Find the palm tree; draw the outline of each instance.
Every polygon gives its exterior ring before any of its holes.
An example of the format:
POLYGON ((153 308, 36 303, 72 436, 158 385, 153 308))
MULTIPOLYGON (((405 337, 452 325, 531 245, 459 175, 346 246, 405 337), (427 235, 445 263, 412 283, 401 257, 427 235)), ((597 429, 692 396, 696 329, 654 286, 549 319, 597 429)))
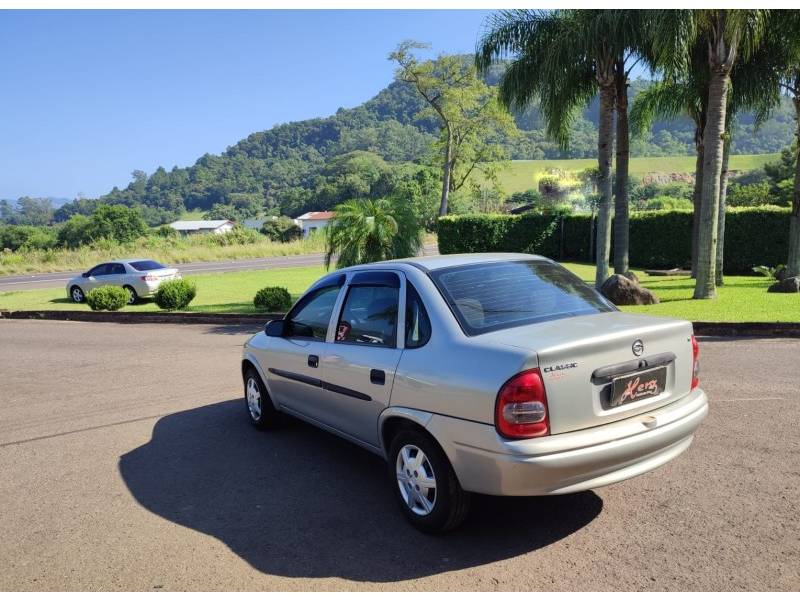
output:
MULTIPOLYGON (((707 109, 708 93, 707 42, 701 35, 692 47, 690 62, 687 69, 679 77, 659 81, 636 96, 631 112, 631 125, 635 135, 649 129, 656 118, 671 120, 682 115, 690 116, 695 125, 694 137, 696 153, 695 182, 693 196, 692 276, 696 278, 700 206, 703 184, 704 147, 703 142, 707 109)), ((728 163, 732 134, 732 124, 737 114, 744 109, 754 110, 756 127, 763 123, 780 100, 773 89, 764 85, 763 74, 771 60, 768 49, 761 49, 744 61, 738 63, 731 73, 731 92, 728 98, 720 186, 719 206, 717 222, 716 285, 724 284, 722 269, 724 250, 725 211, 728 176, 728 163)))
MULTIPOLYGON (((696 276, 700 205, 702 193, 704 150, 703 141, 706 118, 708 93, 707 47, 704 39, 700 36, 692 46, 689 62, 685 70, 676 76, 669 77, 652 85, 638 94, 634 100, 630 117, 632 129, 635 135, 650 129, 656 118, 672 120, 682 115, 688 116, 694 123, 694 139, 696 156, 695 167, 695 180, 692 199, 694 208, 692 237, 691 262, 692 278, 696 276)), ((658 67, 657 61, 653 61, 652 67, 658 67)))
POLYGON ((339 268, 394 258, 402 258, 415 255, 421 246, 421 229, 412 209, 406 203, 399 200, 379 199, 353 199, 335 206, 335 216, 325 229, 326 239, 325 268, 329 268, 334 254, 338 255, 335 266, 339 268))
POLYGON ((707 299, 716 297, 717 232, 719 217, 720 184, 724 157, 726 116, 731 72, 739 57, 747 59, 759 45, 764 31, 764 24, 767 10, 702 9, 689 11, 671 10, 659 11, 659 27, 654 30, 655 62, 664 68, 668 75, 685 72, 690 62, 692 46, 701 35, 707 39, 708 61, 708 95, 706 121, 703 138, 704 156, 699 228, 697 274, 694 299, 707 299))
MULTIPOLYGON (((568 142, 570 127, 579 113, 595 96, 599 94, 598 160, 600 201, 596 242, 597 252, 596 287, 600 287, 607 277, 610 251, 612 182, 611 169, 615 135, 613 123, 618 85, 627 78, 627 72, 619 72, 625 68, 626 53, 638 38, 631 11, 575 10, 539 11, 535 10, 499 11, 489 19, 487 28, 479 41, 476 53, 476 64, 481 71, 486 71, 492 64, 513 56, 500 81, 500 100, 509 108, 523 108, 536 98, 549 136, 566 148, 568 142)), ((627 236, 623 235, 619 243, 625 243, 627 236)))

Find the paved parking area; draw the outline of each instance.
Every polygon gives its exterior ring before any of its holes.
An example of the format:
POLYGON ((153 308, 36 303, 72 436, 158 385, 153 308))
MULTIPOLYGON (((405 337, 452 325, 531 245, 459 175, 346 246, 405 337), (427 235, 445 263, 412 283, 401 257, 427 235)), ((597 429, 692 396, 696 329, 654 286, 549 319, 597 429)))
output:
POLYGON ((799 590, 800 582, 800 340, 701 340, 702 384, 711 397, 711 412, 691 448, 675 461, 648 475, 597 491, 557 498, 479 498, 465 526, 448 536, 428 537, 408 527, 393 502, 381 459, 300 422, 273 433, 259 433, 246 422, 239 381, 239 353, 248 329, 209 326, 0 321, 0 590, 391 589, 418 590, 799 590))

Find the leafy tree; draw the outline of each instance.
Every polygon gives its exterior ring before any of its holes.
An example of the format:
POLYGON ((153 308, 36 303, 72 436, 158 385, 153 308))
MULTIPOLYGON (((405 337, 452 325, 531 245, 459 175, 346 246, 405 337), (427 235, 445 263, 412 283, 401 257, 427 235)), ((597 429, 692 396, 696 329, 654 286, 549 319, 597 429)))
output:
POLYGON ((475 67, 461 57, 441 55, 436 60, 421 62, 414 56, 413 50, 429 47, 413 41, 404 41, 388 57, 398 65, 396 79, 413 85, 428 106, 427 110, 421 112, 420 116, 435 117, 439 120, 440 134, 436 147, 442 163, 442 187, 439 216, 447 215, 449 194, 460 189, 479 165, 489 166, 505 156, 499 143, 501 135, 510 135, 515 129, 512 118, 497 101, 496 94, 485 82, 478 78, 475 67))
POLYGON ((384 199, 357 199, 344 202, 336 206, 334 219, 325 227, 326 241, 325 265, 328 269, 334 254, 339 254, 336 263, 337 268, 395 258, 402 258, 415 255, 421 244, 421 229, 411 207, 406 203, 384 199))

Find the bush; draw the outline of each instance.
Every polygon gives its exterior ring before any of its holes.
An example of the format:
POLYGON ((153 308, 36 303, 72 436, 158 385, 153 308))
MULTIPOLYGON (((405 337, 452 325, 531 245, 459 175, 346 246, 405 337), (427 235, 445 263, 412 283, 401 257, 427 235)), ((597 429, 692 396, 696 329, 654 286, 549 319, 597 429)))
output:
POLYGON ((254 298, 254 306, 258 309, 270 312, 283 312, 287 310, 291 307, 291 297, 287 289, 283 287, 265 287, 257 292, 254 298))
POLYGON ((204 241, 210 245, 217 246, 230 246, 235 245, 256 243, 264 241, 258 231, 239 226, 233 229, 222 234, 201 234, 204 241))
POLYGON ((270 218, 263 223, 260 231, 263 235, 267 236, 270 240, 278 242, 288 242, 302 237, 302 229, 294 223, 294 221, 287 217, 279 217, 274 219, 270 218))
MULTIPOLYGON (((525 214, 521 215, 474 215, 442 217, 438 222, 439 251, 443 254, 469 252, 523 252, 540 254, 558 260, 592 262, 592 249, 590 245, 592 221, 588 215, 553 216, 547 215, 525 214)), ((789 209, 764 205, 757 208, 731 208, 726 213, 725 251, 724 272, 731 274, 750 274, 753 266, 784 263, 788 254, 789 209)), ((630 216, 630 261, 633 266, 641 268, 667 268, 688 266, 691 261, 692 210, 687 210, 633 212, 630 216)))
POLYGON ((104 285, 89 291, 86 295, 86 302, 93 311, 105 310, 112 311, 117 311, 124 307, 129 301, 129 293, 121 287, 109 285, 104 285))
POLYGON ((192 282, 182 279, 177 279, 163 282, 155 292, 154 297, 156 303, 162 310, 176 310, 185 309, 195 297, 196 293, 196 285, 192 282))
POLYGON ((771 197, 770 186, 768 182, 764 181, 762 182, 743 185, 735 183, 729 185, 727 193, 726 201, 729 206, 758 206, 770 203, 771 197))
POLYGON ((20 249, 45 250, 53 248, 57 242, 56 234, 52 228, 35 226, 19 225, 0 225, 0 250, 5 249, 16 251, 20 249))

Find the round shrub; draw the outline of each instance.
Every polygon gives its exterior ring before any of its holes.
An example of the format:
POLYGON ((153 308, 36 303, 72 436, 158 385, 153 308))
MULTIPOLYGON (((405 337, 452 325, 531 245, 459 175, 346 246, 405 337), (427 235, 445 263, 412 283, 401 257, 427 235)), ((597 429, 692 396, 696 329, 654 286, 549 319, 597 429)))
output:
POLYGON ((266 287, 257 292, 254 299, 254 304, 256 308, 271 312, 282 312, 288 310, 291 305, 291 297, 287 289, 282 287, 266 287))
POLYGON ((182 279, 177 279, 164 282, 159 286, 154 295, 155 302, 161 309, 168 310, 178 310, 186 308, 194 298, 196 294, 196 285, 192 282, 182 279))
POLYGON ((121 309, 128 303, 129 297, 128 291, 120 287, 108 285, 104 285, 91 290, 86 295, 86 301, 90 308, 95 311, 101 310, 116 311, 121 309))

